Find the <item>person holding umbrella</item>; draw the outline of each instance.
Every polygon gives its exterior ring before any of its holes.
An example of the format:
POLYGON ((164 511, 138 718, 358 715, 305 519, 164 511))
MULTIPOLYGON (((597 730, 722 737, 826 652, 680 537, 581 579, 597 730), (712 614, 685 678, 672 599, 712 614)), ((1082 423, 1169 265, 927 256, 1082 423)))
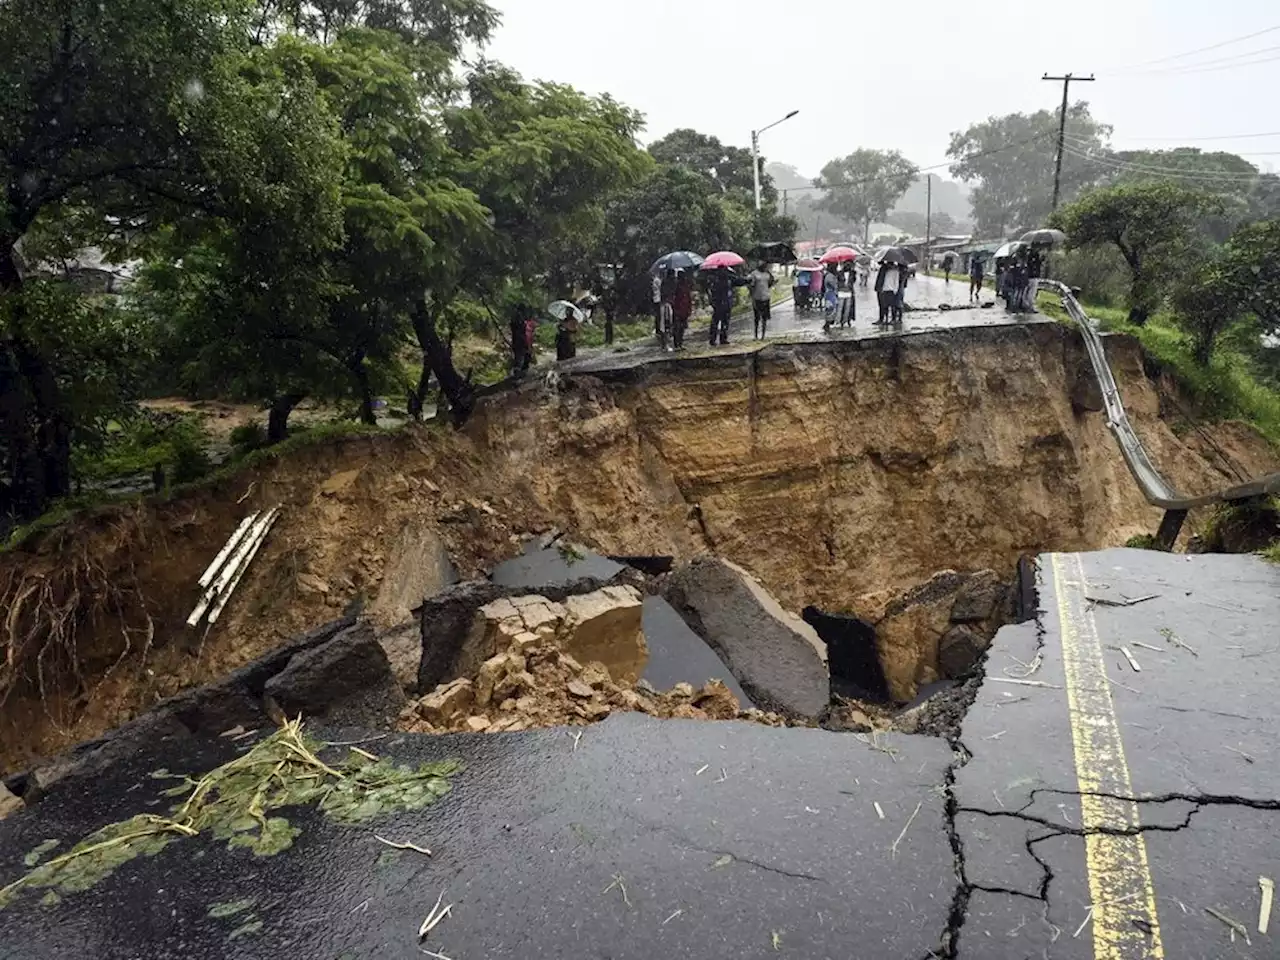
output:
POLYGON ((775 280, 765 261, 761 260, 754 271, 749 275, 748 280, 753 307, 754 339, 763 339, 767 331, 767 324, 770 318, 771 290, 775 280))
POLYGON ((881 262, 874 286, 877 297, 879 312, 877 324, 884 325, 892 321, 896 302, 898 285, 898 265, 885 260, 881 262))
POLYGON ((728 331, 736 287, 745 285, 749 282, 733 272, 733 268, 740 266, 745 262, 740 256, 730 251, 720 251, 707 257, 700 267, 706 277, 708 293, 712 308, 712 319, 709 338, 710 345, 726 345, 728 341, 728 331))
POLYGON ((576 356, 576 337, 580 323, 585 317, 580 308, 567 301, 561 300, 553 303, 548 307, 548 311, 557 321, 556 347, 557 361, 572 359, 576 356))
POLYGON ((672 335, 674 349, 679 350, 683 349, 683 337, 691 316, 693 305, 693 284, 692 279, 687 270, 678 270, 671 304, 672 308, 672 335))

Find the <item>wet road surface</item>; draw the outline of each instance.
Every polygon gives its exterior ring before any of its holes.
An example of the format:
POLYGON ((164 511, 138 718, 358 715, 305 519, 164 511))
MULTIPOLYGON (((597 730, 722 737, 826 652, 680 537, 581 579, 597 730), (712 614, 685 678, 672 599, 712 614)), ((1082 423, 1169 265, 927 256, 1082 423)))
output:
MULTIPOLYGON (((32 892, 0 912, 0 958, 417 957, 417 927, 442 890, 455 909, 426 945, 449 958, 856 957, 920 960, 953 944, 958 958, 1272 958, 1280 955, 1280 917, 1258 933, 1259 878, 1280 875, 1280 780, 1275 776, 1280 664, 1280 569, 1257 558, 1111 550, 1040 558, 1038 618, 999 632, 954 753, 944 740, 921 736, 861 737, 812 729, 781 730, 743 722, 662 721, 621 713, 585 730, 578 748, 562 728, 500 735, 392 736, 369 747, 399 760, 459 757, 467 764, 448 796, 423 812, 390 816, 365 827, 340 827, 307 810, 290 815, 305 830, 292 850, 264 860, 204 837, 176 842, 156 856, 133 861, 90 890, 45 907, 32 892), (243 922, 207 915, 211 904, 250 896, 262 928, 232 937, 243 922), (373 834, 428 845, 435 856, 388 856, 373 834), (1211 909, 1248 931, 1238 936, 1211 909)), ((0 884, 22 874, 22 856, 48 837, 73 840, 108 822, 159 808, 155 769, 203 771, 235 753, 228 740, 158 741, 92 779, 61 781, 42 802, 0 824, 0 884)))
POLYGON ((972 897, 960 944, 961 958, 1280 957, 1280 917, 1273 916, 1268 935, 1258 934, 1259 877, 1280 875, 1280 754, 1275 737, 1280 711, 1275 694, 1280 666, 1280 568, 1249 556, 1182 556, 1134 549, 1041 558, 1040 621, 1001 631, 987 665, 987 676, 960 737, 973 758, 956 771, 957 834, 963 844, 966 879, 987 891, 972 897), (1252 943, 1236 935, 1209 908, 1247 927, 1252 943))
MULTIPOLYGON (((7 958, 418 958, 418 927, 442 890, 454 910, 426 942, 429 949, 452 958, 533 958, 767 957, 779 952, 805 958, 924 957, 946 922, 953 892, 940 782, 950 753, 940 740, 891 738, 896 756, 841 733, 770 728, 743 722, 659 721, 622 713, 586 730, 577 748, 562 729, 506 735, 407 736, 366 746, 401 760, 461 757, 466 765, 449 796, 421 813, 395 816, 365 828, 336 826, 310 814, 296 819, 305 831, 290 851, 261 860, 203 837, 172 844, 155 857, 135 860, 91 890, 46 908, 31 894, 0 914, 0 956, 7 958), (232 938, 245 919, 208 917, 211 905, 251 896, 261 930, 232 938), (434 856, 388 856, 373 834, 429 845, 434 856), (910 832, 893 845, 919 804, 910 832)), ((144 805, 161 786, 147 774, 160 766, 183 770, 191 759, 157 748, 97 785, 105 797, 49 797, 40 814, 0 824, 6 880, 24 853, 48 836, 64 836, 144 805)))
MULTIPOLYGON (((870 339, 910 335, 965 327, 1010 325, 1046 321, 1041 315, 1010 315, 988 286, 980 302, 994 304, 985 308, 968 300, 968 280, 953 278, 948 285, 942 278, 919 275, 907 287, 906 302, 913 309, 906 311, 901 326, 880 326, 875 323, 879 313, 873 288, 858 288, 855 298, 855 319, 851 326, 823 329, 824 318, 818 311, 801 315, 790 300, 773 306, 765 342, 870 339)), ((703 357, 718 354, 744 352, 759 348, 761 341, 753 339, 753 321, 749 310, 736 316, 730 324, 730 344, 712 347, 707 342, 707 326, 703 325, 688 331, 683 352, 663 351, 653 339, 582 351, 576 359, 557 364, 559 370, 577 372, 633 366, 674 357, 703 357)))

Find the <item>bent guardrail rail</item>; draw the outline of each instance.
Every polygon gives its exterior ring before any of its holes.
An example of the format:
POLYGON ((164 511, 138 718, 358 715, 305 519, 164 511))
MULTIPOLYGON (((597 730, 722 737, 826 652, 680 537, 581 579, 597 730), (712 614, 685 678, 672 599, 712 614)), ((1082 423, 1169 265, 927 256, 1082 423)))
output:
POLYGON ((1093 369, 1102 392, 1108 426, 1119 447, 1128 468, 1148 502, 1167 511, 1156 538, 1167 547, 1175 540, 1187 511, 1193 508, 1220 502, 1238 501, 1280 492, 1280 473, 1274 473, 1207 494, 1188 496, 1169 483, 1155 466, 1127 417, 1114 376, 1107 361, 1101 336, 1069 287, 1058 281, 1041 279, 1036 281, 1039 288, 1057 293, 1069 315, 1080 331, 1093 369))

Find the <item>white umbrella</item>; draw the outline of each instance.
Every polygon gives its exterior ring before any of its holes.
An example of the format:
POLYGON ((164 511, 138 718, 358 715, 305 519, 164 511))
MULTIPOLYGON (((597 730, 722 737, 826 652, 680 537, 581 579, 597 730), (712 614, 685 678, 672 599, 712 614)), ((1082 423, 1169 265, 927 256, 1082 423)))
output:
POLYGON ((1003 245, 995 252, 994 257, 997 259, 1003 259, 1014 255, 1020 249, 1027 245, 1021 241, 1009 241, 1003 245))
POLYGON ((578 322, 584 322, 586 318, 585 313, 573 303, 563 300, 559 300, 551 303, 547 308, 547 312, 558 320, 563 320, 571 313, 578 322))

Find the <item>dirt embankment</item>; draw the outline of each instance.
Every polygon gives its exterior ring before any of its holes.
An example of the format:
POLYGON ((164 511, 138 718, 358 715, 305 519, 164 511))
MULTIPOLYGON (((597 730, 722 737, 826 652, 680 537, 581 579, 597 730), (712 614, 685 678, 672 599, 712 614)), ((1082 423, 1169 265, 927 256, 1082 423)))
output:
MULTIPOLYGON (((464 433, 434 427, 310 448, 178 501, 103 510, 0 557, 0 765, 11 769, 114 726, 178 689, 208 681, 360 600, 375 600, 389 571, 401 570, 406 527, 426 528, 437 534, 463 577, 517 551, 518 535, 557 526, 606 553, 692 555, 711 550, 749 569, 792 611, 809 604, 877 619, 889 597, 941 570, 1010 569, 1020 553, 1117 545, 1136 533, 1153 532, 1161 517, 1140 498, 1098 413, 1076 412, 1069 398, 1087 369, 1081 346, 1064 326, 1037 325, 868 342, 771 347, 762 354, 666 363, 598 378, 574 378, 554 390, 536 384, 486 401, 464 433), (281 503, 282 516, 222 619, 208 637, 185 628, 200 573, 247 511, 281 503)), ((1198 433, 1181 440, 1161 417, 1160 399, 1134 340, 1109 338, 1110 353, 1130 415, 1159 465, 1188 491, 1207 490, 1235 477, 1198 433)), ((1232 426, 1212 430, 1237 470, 1274 469, 1276 454, 1249 429, 1232 426)))

